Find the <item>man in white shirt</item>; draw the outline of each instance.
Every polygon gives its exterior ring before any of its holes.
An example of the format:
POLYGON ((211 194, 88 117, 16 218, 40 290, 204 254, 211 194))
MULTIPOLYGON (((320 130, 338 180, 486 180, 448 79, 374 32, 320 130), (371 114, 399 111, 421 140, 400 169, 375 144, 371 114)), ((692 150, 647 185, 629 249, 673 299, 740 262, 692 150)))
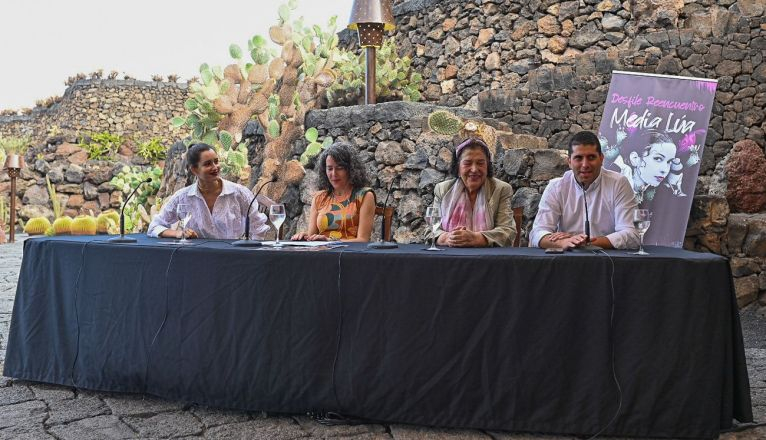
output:
POLYGON ((560 178, 551 179, 542 196, 529 241, 531 247, 549 248, 553 247, 572 248, 589 244, 608 249, 624 249, 638 247, 638 233, 632 222, 633 211, 638 207, 629 181, 618 172, 602 169, 603 156, 598 138, 591 131, 581 131, 571 139, 568 149, 568 162, 570 169, 560 178), (587 199, 590 228, 590 243, 587 242, 585 231, 585 199, 587 199))

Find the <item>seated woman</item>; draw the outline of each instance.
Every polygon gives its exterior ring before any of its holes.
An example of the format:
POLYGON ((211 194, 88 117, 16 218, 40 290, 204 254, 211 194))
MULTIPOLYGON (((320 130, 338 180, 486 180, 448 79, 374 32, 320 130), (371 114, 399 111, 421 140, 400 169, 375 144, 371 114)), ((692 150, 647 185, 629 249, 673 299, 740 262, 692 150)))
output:
POLYGON ((291 240, 301 240, 320 241, 335 240, 355 242, 369 242, 372 233, 375 208, 375 195, 371 188, 367 187, 367 176, 364 168, 350 145, 343 143, 335 143, 321 153, 317 163, 320 191, 313 197, 308 224, 308 231, 295 234, 291 240))
MULTIPOLYGON (((196 182, 176 192, 163 205, 160 213, 152 220, 147 233, 150 237, 164 237, 181 238, 181 231, 169 229, 171 225, 179 220, 177 210, 178 204, 187 204, 191 217, 185 229, 186 238, 236 239, 243 235, 246 214, 253 195, 249 189, 239 184, 221 179, 218 155, 212 146, 202 143, 192 145, 188 150, 186 158, 189 171, 196 176, 196 182)), ((260 239, 269 229, 265 215, 258 212, 256 201, 250 211, 250 230, 254 237, 260 239)))
POLYGON ((512 189, 509 184, 492 177, 491 155, 488 147, 481 139, 469 138, 457 147, 454 152, 451 170, 454 178, 435 185, 433 206, 441 208, 441 225, 428 233, 428 239, 436 238, 438 244, 453 247, 470 247, 511 246, 516 234, 511 205, 512 189))

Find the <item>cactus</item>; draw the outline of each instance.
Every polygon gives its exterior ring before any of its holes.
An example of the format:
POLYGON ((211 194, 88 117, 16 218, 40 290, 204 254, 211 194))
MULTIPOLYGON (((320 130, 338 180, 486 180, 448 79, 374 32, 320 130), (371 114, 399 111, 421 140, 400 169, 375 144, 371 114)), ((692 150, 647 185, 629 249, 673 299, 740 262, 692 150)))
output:
POLYGON ((454 135, 458 133, 464 124, 463 120, 460 118, 447 111, 435 111, 428 116, 428 127, 433 131, 439 134, 446 135, 454 135))
POLYGON ((30 235, 40 235, 45 233, 51 225, 50 221, 44 217, 37 217, 29 219, 24 228, 24 232, 30 235))
POLYGON ((54 214, 54 219, 61 217, 62 213, 61 202, 57 195, 55 188, 50 181, 49 177, 46 174, 46 183, 49 196, 54 214))
MULTIPOLYGON (((420 88, 423 80, 422 75, 411 68, 411 59, 407 56, 399 57, 397 51, 394 38, 392 37, 385 41, 381 48, 377 51, 376 60, 376 94, 379 103, 394 100, 419 101, 421 97, 420 88)), ((339 78, 327 89, 328 106, 351 105, 362 103, 364 99, 364 67, 366 62, 364 53, 358 54, 354 52, 342 51, 338 57, 336 67, 339 72, 339 78)))
POLYGON ((71 233, 71 227, 73 220, 70 216, 63 216, 54 220, 52 227, 54 231, 55 235, 66 235, 71 233))
POLYGON ((79 215, 72 221, 71 228, 71 235, 95 235, 97 231, 97 223, 96 218, 86 215, 79 215))
POLYGON ((334 80, 335 75, 331 70, 338 52, 334 17, 328 24, 328 30, 324 31, 318 26, 306 27, 300 19, 289 25, 290 12, 296 5, 292 2, 280 6, 278 24, 269 28, 269 37, 281 50, 278 54, 269 48, 264 37, 256 35, 247 44, 252 63, 244 63, 243 58, 244 51, 238 45, 230 45, 229 52, 235 62, 222 69, 203 64, 200 69, 202 82, 190 84, 189 88, 193 95, 184 105, 189 112, 185 118, 174 118, 172 124, 177 127, 185 126, 192 129, 192 138, 211 144, 218 144, 223 165, 233 171, 246 162, 245 144, 241 143, 244 126, 252 119, 257 119, 264 130, 267 143, 263 152, 264 161, 257 186, 276 177, 278 181, 266 188, 267 196, 278 200, 288 186, 301 180, 305 172, 298 161, 290 160, 292 143, 303 135, 303 122, 306 111, 318 106, 318 99, 334 80), (228 135, 232 138, 231 149, 227 149, 228 135))
POLYGON ((119 215, 116 211, 112 211, 102 212, 97 218, 97 232, 100 234, 113 234, 116 228, 118 234, 119 232, 119 215))

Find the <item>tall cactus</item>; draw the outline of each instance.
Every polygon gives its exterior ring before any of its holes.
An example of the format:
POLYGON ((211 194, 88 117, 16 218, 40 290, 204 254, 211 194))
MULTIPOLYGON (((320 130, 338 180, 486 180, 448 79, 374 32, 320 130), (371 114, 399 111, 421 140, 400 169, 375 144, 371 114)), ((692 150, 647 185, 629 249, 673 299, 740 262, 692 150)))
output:
POLYGON ((301 19, 289 26, 290 10, 295 8, 295 1, 280 6, 278 24, 269 28, 269 38, 282 49, 274 53, 267 48, 265 38, 257 35, 247 42, 253 63, 244 63, 242 49, 236 45, 230 45, 230 55, 237 61, 223 69, 211 68, 205 64, 201 67, 202 83, 191 84, 190 89, 195 95, 185 105, 191 113, 187 118, 174 118, 173 124, 177 126, 185 125, 193 130, 192 137, 210 143, 218 142, 226 148, 223 140, 230 137, 236 143, 241 142, 244 129, 249 120, 257 119, 263 128, 267 143, 264 150, 261 172, 257 185, 276 179, 266 190, 268 196, 276 200, 280 199, 287 187, 301 180, 306 172, 298 160, 290 160, 292 143, 302 136, 305 113, 317 105, 318 100, 335 79, 332 69, 338 41, 335 31, 335 18, 331 19, 327 30, 323 31, 319 26, 305 27, 301 19))

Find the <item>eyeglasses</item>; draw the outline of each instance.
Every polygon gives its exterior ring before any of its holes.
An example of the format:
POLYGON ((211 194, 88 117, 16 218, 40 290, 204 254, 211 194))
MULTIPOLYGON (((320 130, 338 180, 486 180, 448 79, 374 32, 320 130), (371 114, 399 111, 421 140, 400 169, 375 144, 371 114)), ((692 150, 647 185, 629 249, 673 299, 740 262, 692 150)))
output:
POLYGON ((477 145, 485 147, 489 150, 489 148, 485 142, 478 138, 474 138, 472 137, 467 139, 459 145, 455 149, 456 156, 460 156, 461 150, 468 146, 473 145, 477 145))

